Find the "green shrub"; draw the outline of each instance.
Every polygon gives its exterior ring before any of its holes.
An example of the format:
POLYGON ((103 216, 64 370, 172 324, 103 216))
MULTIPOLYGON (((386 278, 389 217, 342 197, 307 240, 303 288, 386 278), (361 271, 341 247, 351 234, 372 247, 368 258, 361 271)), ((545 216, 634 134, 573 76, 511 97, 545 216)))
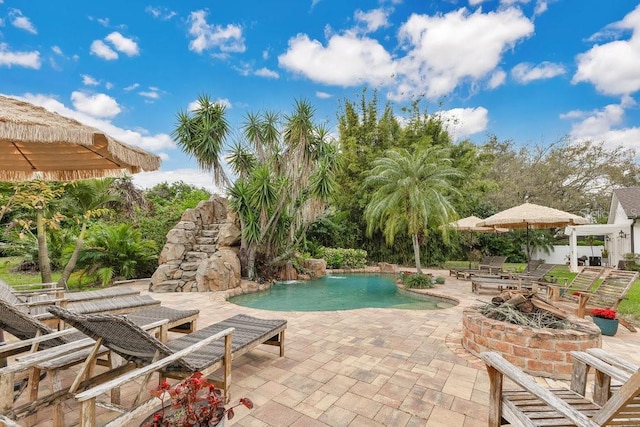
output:
POLYGON ((333 269, 344 268, 364 268, 366 264, 367 251, 359 249, 329 248, 324 247, 319 250, 319 254, 327 263, 327 268, 333 269))
POLYGON ((421 274, 403 273, 401 276, 401 280, 403 284, 406 288, 421 289, 426 289, 434 287, 434 278, 430 275, 421 274))
POLYGON ((438 284, 444 284, 445 282, 445 278, 441 276, 439 276, 435 278, 435 283, 438 284))

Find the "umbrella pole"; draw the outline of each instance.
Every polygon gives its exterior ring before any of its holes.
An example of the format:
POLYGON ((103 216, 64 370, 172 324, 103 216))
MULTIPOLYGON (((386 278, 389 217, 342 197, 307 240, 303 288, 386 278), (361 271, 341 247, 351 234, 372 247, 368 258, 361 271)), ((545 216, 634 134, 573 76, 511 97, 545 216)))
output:
POLYGON ((526 231, 526 248, 527 252, 526 254, 526 258, 527 264, 530 260, 530 250, 529 231, 529 226, 527 222, 526 231))

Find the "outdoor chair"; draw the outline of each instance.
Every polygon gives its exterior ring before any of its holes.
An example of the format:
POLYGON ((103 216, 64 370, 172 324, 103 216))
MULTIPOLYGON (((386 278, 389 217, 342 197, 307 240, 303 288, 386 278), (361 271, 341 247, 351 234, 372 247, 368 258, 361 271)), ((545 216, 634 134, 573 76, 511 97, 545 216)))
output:
MULTIPOLYGON (((592 308, 609 308, 616 310, 621 301, 625 299, 634 282, 638 279, 639 273, 635 271, 611 270, 603 279, 603 280, 592 292, 579 292, 579 298, 575 314, 579 317, 584 317, 592 308)), ((636 328, 624 319, 619 319, 619 323, 624 326, 630 331, 635 332, 636 328)))
MULTIPOLYGON (((56 331, 0 298, 0 328, 21 340, 0 347, 0 357, 5 358, 26 352, 32 353, 20 358, 13 364, 0 370, 0 413, 10 413, 16 417, 28 416, 40 404, 47 404, 48 400, 41 401, 38 397, 40 373, 50 373, 49 379, 52 386, 57 392, 53 394, 60 399, 68 391, 60 387, 56 377, 60 370, 83 362, 95 341, 75 329, 68 329, 61 331, 56 331), (11 407, 16 379, 28 375, 29 379, 29 403, 25 406, 16 409, 11 407)), ((159 334, 161 340, 166 340, 166 331, 188 332, 194 329, 199 310, 177 310, 165 307, 155 307, 126 315, 129 321, 137 325, 151 327, 161 326, 159 334)), ((112 360, 95 360, 101 364, 114 368, 112 360)), ((104 347, 97 355, 104 355, 108 351, 104 347)))
POLYGON ((488 425, 492 427, 508 424, 522 426, 571 426, 592 427, 608 425, 640 426, 640 407, 638 403, 640 392, 640 369, 630 372, 619 367, 627 365, 621 360, 617 366, 591 354, 582 352, 571 352, 574 359, 571 388, 544 388, 532 377, 526 374, 502 357, 499 353, 488 352, 480 354, 486 365, 489 376, 489 414, 488 425), (593 399, 585 398, 588 368, 596 370, 593 399), (516 385, 519 389, 507 390, 502 388, 506 378, 516 385), (620 382, 621 386, 615 390, 610 387, 612 379, 620 382))
POLYGON ((512 278, 488 277, 472 277, 472 292, 479 293, 483 290, 488 290, 500 292, 505 289, 527 289, 537 291, 540 286, 547 286, 549 282, 544 278, 548 273, 554 269, 556 265, 543 263, 534 270, 524 274, 520 274, 512 278))
MULTIPOLYGON (((477 269, 467 268, 453 268, 449 270, 449 272, 450 276, 454 276, 459 277, 460 274, 464 277, 466 272, 475 271, 479 271, 481 266, 487 265, 491 263, 492 256, 483 256, 482 260, 481 260, 477 269)), ((472 266, 470 262, 469 267, 472 266)), ((489 269, 485 270, 483 271, 489 271, 487 270, 489 269)))
POLYGON ((96 313, 126 313, 156 306, 160 306, 160 302, 147 295, 139 295, 139 292, 129 288, 118 289, 110 288, 102 290, 77 292, 75 296, 67 297, 75 293, 62 293, 60 288, 46 286, 41 289, 17 290, 0 280, 0 299, 5 301, 17 307, 33 316, 54 326, 58 323, 58 320, 47 311, 47 307, 54 305, 59 305, 74 311, 87 314, 96 313))
MULTIPOLYGON (((280 350, 280 357, 284 356, 284 333, 287 324, 287 320, 260 319, 246 315, 237 315, 166 343, 161 342, 141 329, 123 316, 113 315, 83 315, 71 312, 59 307, 49 307, 51 312, 79 330, 96 340, 95 348, 103 345, 133 364, 142 368, 75 396, 80 403, 80 414, 81 426, 95 426, 95 409, 97 397, 115 387, 119 387, 133 378, 142 377, 144 386, 154 372, 158 372, 162 378, 167 377, 184 379, 197 370, 207 377, 220 368, 224 368, 221 381, 213 381, 228 399, 230 386, 231 360, 261 344, 276 345, 280 350), (219 341, 224 337, 224 343, 219 341)), ((134 417, 148 411, 154 404, 153 398, 142 405, 138 405, 145 388, 142 386, 134 401, 134 409, 125 410, 125 415, 115 424, 123 425, 134 417)))
POLYGON ((563 287, 557 284, 549 284, 547 288, 549 299, 553 302, 562 302, 577 303, 579 292, 589 292, 593 286, 604 272, 604 267, 584 267, 573 279, 570 283, 566 278, 563 287))

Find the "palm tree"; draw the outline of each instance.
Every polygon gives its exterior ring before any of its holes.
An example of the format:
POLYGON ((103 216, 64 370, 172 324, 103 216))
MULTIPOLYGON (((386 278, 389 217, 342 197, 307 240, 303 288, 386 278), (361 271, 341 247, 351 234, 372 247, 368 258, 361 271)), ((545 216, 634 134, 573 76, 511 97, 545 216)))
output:
POLYGON ((227 186, 231 183, 225 173, 221 163, 221 156, 226 138, 229 132, 230 127, 226 117, 225 105, 212 101, 208 95, 200 95, 198 99, 198 107, 192 114, 182 111, 178 113, 178 124, 172 133, 172 136, 183 151, 195 158, 200 168, 205 171, 213 173, 214 181, 217 185, 227 186))
POLYGON ((327 201, 335 187, 334 171, 337 165, 338 151, 330 140, 329 132, 313 123, 313 107, 307 101, 296 101, 293 114, 285 116, 281 127, 279 114, 271 112, 247 114, 243 127, 243 132, 248 148, 236 143, 227 159, 238 178, 228 191, 232 209, 239 215, 242 229, 241 257, 246 256, 248 278, 254 278, 256 257, 261 253, 272 267, 288 259, 293 253, 310 224, 325 211, 327 201))
MULTIPOLYGON (((364 214, 367 225, 367 232, 370 236, 376 228, 383 232, 387 244, 392 245, 396 234, 406 231, 412 238, 417 273, 421 274, 420 253, 420 241, 422 236, 427 235, 430 229, 437 230, 440 225, 447 224, 454 215, 455 211, 449 199, 450 195, 458 192, 451 183, 453 179, 460 176, 459 171, 451 166, 451 161, 443 148, 432 147, 412 153, 405 149, 386 151, 385 156, 375 160, 372 169, 364 182, 375 188, 371 200, 365 209, 364 214)), ((441 232, 446 239, 446 227, 440 227, 441 232)))
POLYGON ((106 206, 110 203, 116 201, 117 197, 111 190, 114 179, 95 179, 76 182, 70 185, 67 192, 69 196, 69 206, 71 210, 76 212, 80 226, 80 231, 66 265, 58 282, 58 287, 65 287, 68 279, 75 268, 80 252, 84 244, 84 239, 89 221, 93 218, 97 218, 106 214, 110 211, 106 206))

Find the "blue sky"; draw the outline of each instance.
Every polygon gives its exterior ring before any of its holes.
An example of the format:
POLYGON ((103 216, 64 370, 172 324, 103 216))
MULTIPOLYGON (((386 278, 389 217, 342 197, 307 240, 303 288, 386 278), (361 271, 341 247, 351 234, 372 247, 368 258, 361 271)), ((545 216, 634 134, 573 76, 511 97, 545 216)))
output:
POLYGON ((178 110, 187 110, 202 93, 226 105, 232 128, 239 128, 246 113, 268 109, 289 113, 295 99, 307 99, 316 107, 316 118, 335 130, 336 116, 341 100, 358 98, 362 87, 377 88, 381 98, 390 100, 398 108, 419 97, 429 102, 422 105, 448 119, 452 135, 482 143, 490 133, 523 145, 546 145, 564 137, 604 141, 611 147, 640 148, 640 114, 636 100, 640 87, 640 7, 635 0, 452 0, 434 1, 386 0, 374 1, 300 0, 188 1, 145 2, 116 0, 100 1, 0 0, 0 94, 21 98, 99 128, 118 139, 161 155, 163 163, 160 171, 135 175, 136 184, 147 187, 162 181, 180 180, 213 189, 210 176, 198 172, 195 162, 180 151, 170 137, 178 110))

